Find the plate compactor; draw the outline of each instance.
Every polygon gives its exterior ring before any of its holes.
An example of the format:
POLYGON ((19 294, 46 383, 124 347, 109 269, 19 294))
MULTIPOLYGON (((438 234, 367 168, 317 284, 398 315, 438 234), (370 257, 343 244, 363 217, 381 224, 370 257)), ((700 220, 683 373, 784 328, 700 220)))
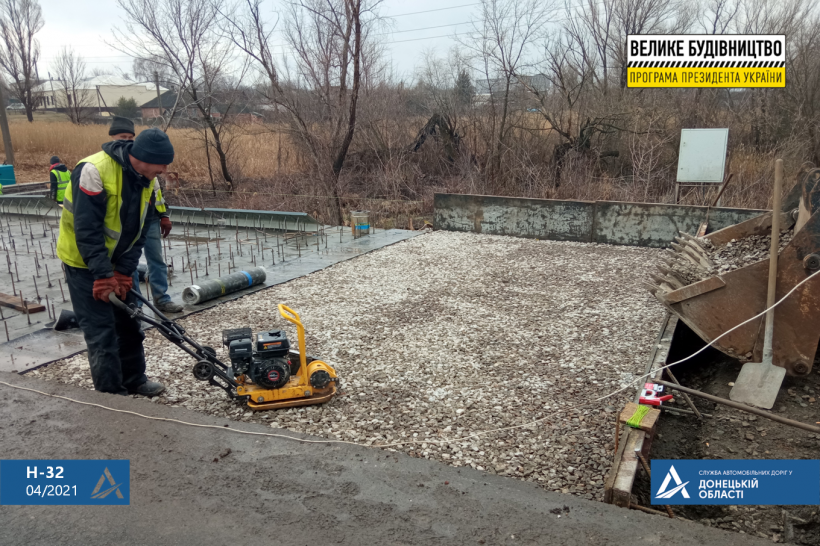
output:
POLYGON ((218 359, 213 348, 201 345, 189 336, 181 326, 166 317, 140 294, 131 292, 155 313, 156 319, 147 316, 135 305, 127 305, 111 293, 110 301, 135 319, 153 325, 165 337, 196 360, 192 370, 195 378, 221 388, 226 391, 230 398, 246 402, 252 410, 267 410, 327 403, 336 394, 339 380, 335 370, 326 363, 306 355, 305 330, 298 314, 283 304, 278 305, 281 317, 297 326, 299 350, 293 350, 284 331, 276 330, 257 333, 255 337, 250 328, 243 328, 223 330, 222 341, 229 353, 230 365, 226 365, 218 359))

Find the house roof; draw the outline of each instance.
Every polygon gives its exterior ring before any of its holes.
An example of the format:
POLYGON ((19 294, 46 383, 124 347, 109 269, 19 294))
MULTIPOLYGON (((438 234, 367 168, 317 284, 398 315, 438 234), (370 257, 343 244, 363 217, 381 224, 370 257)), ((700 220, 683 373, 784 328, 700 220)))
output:
MULTIPOLYGON (((105 75, 84 79, 77 87, 78 90, 95 90, 99 87, 119 88, 130 88, 144 92, 156 92, 156 85, 151 82, 136 82, 128 80, 120 76, 105 75)), ((54 79, 45 81, 34 88, 34 92, 49 92, 53 89, 57 90, 62 84, 61 80, 54 79)), ((169 91, 160 85, 160 91, 163 92, 169 91)))
POLYGON ((160 106, 159 100, 161 99, 162 102, 161 105, 162 108, 172 108, 177 100, 177 93, 170 91, 166 91, 159 97, 155 97, 140 106, 140 108, 156 108, 160 106))

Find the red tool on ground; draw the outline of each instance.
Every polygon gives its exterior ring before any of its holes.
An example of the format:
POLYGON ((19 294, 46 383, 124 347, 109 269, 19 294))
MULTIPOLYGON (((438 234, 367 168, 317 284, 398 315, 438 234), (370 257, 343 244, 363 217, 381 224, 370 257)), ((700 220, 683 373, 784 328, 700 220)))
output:
POLYGON ((653 383, 645 383, 638 403, 653 406, 661 406, 663 402, 668 401, 674 397, 671 395, 661 395, 665 386, 653 383))

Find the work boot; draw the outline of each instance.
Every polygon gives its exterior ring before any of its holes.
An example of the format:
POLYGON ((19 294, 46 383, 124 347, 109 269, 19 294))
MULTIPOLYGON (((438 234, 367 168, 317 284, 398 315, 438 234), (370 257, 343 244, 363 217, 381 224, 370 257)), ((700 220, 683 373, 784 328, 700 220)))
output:
POLYGON ((137 394, 150 397, 156 396, 165 390, 165 386, 158 382, 148 380, 148 381, 139 386, 135 391, 130 392, 130 394, 137 394))
POLYGON ((183 311, 183 306, 173 302, 172 300, 168 300, 160 303, 155 303, 155 307, 162 313, 178 313, 183 311))

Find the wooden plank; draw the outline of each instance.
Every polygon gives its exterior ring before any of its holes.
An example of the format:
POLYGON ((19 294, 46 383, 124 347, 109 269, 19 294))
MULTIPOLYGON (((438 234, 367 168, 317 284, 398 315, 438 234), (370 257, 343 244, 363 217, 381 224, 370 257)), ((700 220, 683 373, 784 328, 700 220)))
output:
MULTIPOLYGON (((618 449, 605 481, 604 502, 621 506, 628 507, 630 503, 632 486, 640 464, 635 449, 637 448, 647 458, 654 435, 654 429, 648 432, 630 427, 622 427, 626 429, 621 436, 618 449)), ((667 314, 662 323, 644 373, 649 374, 655 370, 653 376, 659 376, 662 372, 661 368, 666 362, 673 335, 678 321, 676 316, 667 314)), ((644 382, 650 382, 648 378, 641 382, 633 401, 637 405, 644 382)))
MULTIPOLYGON (((654 427, 659 418, 661 412, 657 409, 651 408, 641 421, 639 429, 649 433, 654 427)), ((619 417, 620 422, 625 424, 634 414, 640 405, 628 401, 624 409, 621 413, 619 417)))
MULTIPOLYGON (((0 305, 14 309, 23 313, 26 313, 26 308, 22 305, 20 297, 12 296, 4 293, 0 293, 0 305)), ((35 313, 45 311, 45 306, 38 303, 25 302, 29 313, 35 313)))
POLYGON ((622 430, 620 436, 617 450, 614 458, 613 463, 608 472, 605 480, 604 501, 606 503, 612 503, 612 496, 615 483, 620 465, 621 459, 623 455, 626 444, 626 440, 629 433, 629 430, 622 430))
POLYGON ((624 444, 624 450, 615 477, 614 483, 611 494, 611 503, 623 507, 628 507, 630 503, 631 493, 639 463, 637 453, 643 451, 646 433, 641 430, 629 428, 627 438, 624 444))

